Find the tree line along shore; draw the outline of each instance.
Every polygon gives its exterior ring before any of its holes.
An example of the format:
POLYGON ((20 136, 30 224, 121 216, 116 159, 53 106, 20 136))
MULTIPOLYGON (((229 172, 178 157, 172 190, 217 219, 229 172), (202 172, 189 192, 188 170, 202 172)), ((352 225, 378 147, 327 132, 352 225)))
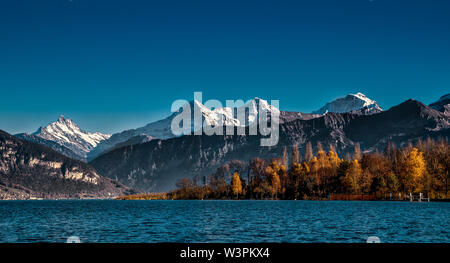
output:
POLYGON ((148 200, 157 199, 161 200, 192 199, 204 200, 209 199, 271 199, 294 200, 409 200, 414 196, 420 196, 427 199, 436 200, 448 200, 448 181, 450 166, 450 147, 447 139, 427 139, 398 149, 394 143, 388 142, 383 152, 361 153, 359 144, 355 144, 352 156, 340 159, 333 145, 328 146, 327 152, 321 142, 317 143, 315 156, 311 142, 306 144, 304 157, 300 155, 297 146, 292 145, 290 155, 286 146, 281 157, 268 160, 255 158, 247 162, 239 160, 233 160, 218 168, 215 172, 208 176, 181 179, 176 183, 177 189, 166 193, 152 193, 123 196, 119 197, 120 200, 148 200))

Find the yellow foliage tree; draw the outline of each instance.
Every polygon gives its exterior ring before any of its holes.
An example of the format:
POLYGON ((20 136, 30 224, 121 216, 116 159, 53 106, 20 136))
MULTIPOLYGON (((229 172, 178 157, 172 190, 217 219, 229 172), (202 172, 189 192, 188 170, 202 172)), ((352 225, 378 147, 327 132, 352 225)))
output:
POLYGON ((285 165, 281 165, 278 173, 280 181, 280 185, 281 193, 283 196, 285 195, 287 186, 289 182, 288 177, 288 171, 285 165))
POLYGON ((316 173, 318 171, 319 167, 318 161, 317 157, 313 157, 313 158, 310 163, 310 172, 312 173, 316 173))
POLYGON ((354 156, 353 158, 357 160, 361 160, 361 152, 360 145, 359 143, 355 143, 354 148, 354 156))
POLYGON ((271 179, 272 193, 272 197, 275 193, 275 198, 277 198, 277 194, 281 189, 281 183, 279 175, 275 173, 272 177, 271 179))
POLYGON ((242 185, 240 177, 238 172, 236 170, 233 175, 231 185, 233 194, 239 197, 239 193, 240 195, 242 192, 242 185))
POLYGON ((310 173, 310 168, 307 162, 303 162, 303 166, 305 171, 305 173, 308 173, 306 174, 310 173))
POLYGON ((327 157, 328 157, 329 162, 334 169, 335 169, 340 165, 341 161, 336 152, 331 150, 328 153, 327 157))
POLYGON ((360 181, 362 173, 362 170, 360 165, 357 159, 355 159, 350 165, 345 177, 343 179, 343 184, 346 189, 351 193, 359 193, 360 191, 360 181))
POLYGON ((423 186, 422 182, 424 175, 426 171, 426 164, 422 153, 416 147, 412 147, 409 152, 406 159, 405 166, 406 184, 405 186, 408 191, 412 192, 422 190, 423 186))
POLYGON ((280 193, 281 188, 281 184, 280 175, 279 175, 282 171, 281 167, 275 162, 271 162, 269 166, 266 169, 266 173, 268 181, 270 185, 269 191, 270 191, 273 199, 274 195, 276 198, 279 191, 280 193))
POLYGON ((318 155, 317 159, 319 163, 319 167, 322 168, 328 167, 329 165, 328 159, 327 159, 325 151, 321 150, 318 151, 318 155))

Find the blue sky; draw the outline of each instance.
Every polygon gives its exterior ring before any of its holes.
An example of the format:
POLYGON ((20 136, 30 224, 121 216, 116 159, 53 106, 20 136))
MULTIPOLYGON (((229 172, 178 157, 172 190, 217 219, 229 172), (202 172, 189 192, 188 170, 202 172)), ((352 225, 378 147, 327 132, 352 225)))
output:
POLYGON ((60 113, 75 120, 82 128, 92 131, 115 132, 144 125, 169 114, 172 102, 177 99, 193 99, 193 91, 202 91, 204 99, 249 99, 257 96, 266 99, 280 99, 280 109, 308 112, 319 108, 326 102, 343 95, 360 91, 376 101, 385 109, 413 97, 428 105, 450 90, 450 1, 380 0, 249 1, 243 0, 188 1, 62 0, 1 0, 0 5, 0 128, 11 133, 28 132, 57 119, 60 113))

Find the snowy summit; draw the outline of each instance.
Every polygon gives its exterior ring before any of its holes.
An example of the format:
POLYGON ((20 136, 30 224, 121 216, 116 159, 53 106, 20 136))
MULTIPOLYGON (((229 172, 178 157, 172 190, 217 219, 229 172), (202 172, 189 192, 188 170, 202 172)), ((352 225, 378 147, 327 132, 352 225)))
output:
POLYGON ((213 109, 212 110, 208 108, 199 102, 194 100, 194 105, 202 114, 204 119, 204 123, 211 126, 239 126, 243 127, 248 125, 258 120, 260 112, 258 111, 261 110, 269 114, 276 113, 280 114, 280 110, 275 107, 271 105, 265 100, 256 97, 240 107, 236 108, 236 112, 239 112, 241 108, 243 113, 245 112, 244 108, 248 108, 248 114, 245 119, 245 123, 241 123, 239 119, 235 115, 235 108, 226 107, 213 109))
POLYGON ((53 141, 70 149, 75 153, 85 157, 89 151, 96 147, 99 142, 103 140, 108 139, 111 135, 98 132, 93 133, 84 131, 79 128, 79 126, 70 119, 65 118, 61 115, 56 122, 51 123, 45 127, 41 127, 32 135, 48 140, 53 141))
POLYGON ((370 99, 362 93, 359 92, 355 94, 350 94, 344 97, 329 102, 324 106, 318 110, 313 112, 317 114, 324 114, 328 112, 342 113, 347 112, 355 111, 359 110, 364 109, 365 113, 376 113, 382 111, 381 107, 377 103, 376 101, 370 99))

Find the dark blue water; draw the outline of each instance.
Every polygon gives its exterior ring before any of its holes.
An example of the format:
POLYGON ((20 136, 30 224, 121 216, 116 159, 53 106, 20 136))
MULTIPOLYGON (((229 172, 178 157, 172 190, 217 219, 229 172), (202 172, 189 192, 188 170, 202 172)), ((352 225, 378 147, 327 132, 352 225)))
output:
POLYGON ((365 242, 368 236, 378 236, 382 242, 450 242, 450 203, 368 202, 312 201, 115 201, 86 200, 82 201, 0 201, 0 242, 65 242, 68 236, 78 236, 82 242, 365 242))

